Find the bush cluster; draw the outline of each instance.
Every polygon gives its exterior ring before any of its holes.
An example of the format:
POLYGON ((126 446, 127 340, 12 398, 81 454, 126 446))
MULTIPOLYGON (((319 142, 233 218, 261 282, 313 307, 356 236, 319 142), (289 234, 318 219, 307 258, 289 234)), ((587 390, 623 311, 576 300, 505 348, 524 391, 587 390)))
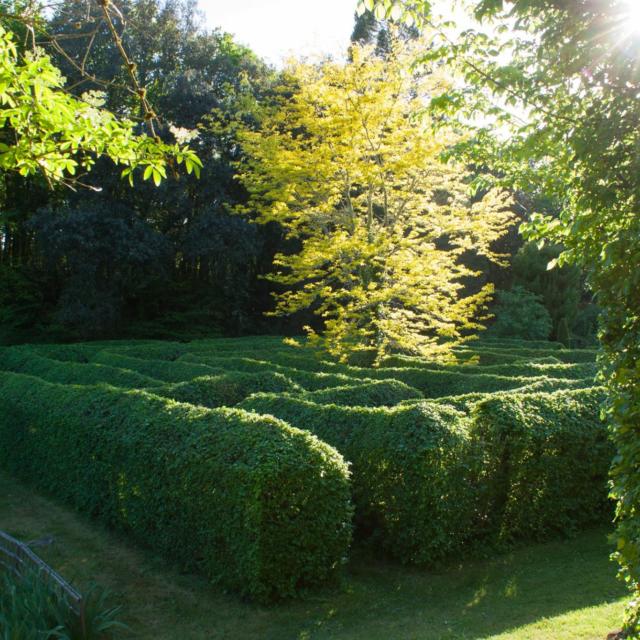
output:
POLYGON ((151 387, 161 384, 158 380, 130 369, 96 363, 82 363, 74 361, 61 361, 41 356, 34 350, 28 347, 11 347, 4 350, 0 362, 0 369, 39 377, 45 380, 62 384, 78 384, 82 385, 103 383, 122 388, 140 388, 151 387))
POLYGON ((487 486, 486 502, 483 508, 485 522, 501 540, 520 538, 545 538, 555 533, 571 533, 577 529, 602 520, 603 514, 613 515, 607 492, 608 469, 615 453, 607 430, 599 416, 604 394, 604 389, 593 388, 588 390, 564 391, 551 394, 515 394, 490 398, 476 404, 472 424, 472 436, 482 442, 484 454, 483 481, 487 486))
POLYGON ((391 356, 376 368, 335 362, 316 349, 298 349, 273 336, 260 338, 200 340, 189 343, 142 341, 12 347, 0 352, 0 463, 82 510, 99 517, 186 566, 197 568, 227 587, 262 600, 287 596, 329 579, 346 553, 350 533, 351 499, 356 507, 356 531, 405 563, 430 564, 473 544, 491 545, 526 538, 540 539, 572 531, 610 515, 606 478, 612 451, 597 409, 603 393, 594 387, 595 352, 568 350, 557 344, 488 339, 457 350, 462 364, 443 365, 404 355, 391 356))
POLYGON ((261 414, 267 413, 312 432, 338 449, 353 466, 353 493, 359 533, 376 533, 387 551, 404 562, 430 563, 458 549, 469 539, 499 542, 526 537, 543 538, 558 532, 566 533, 609 515, 606 477, 612 454, 605 425, 600 420, 598 407, 603 395, 598 388, 554 393, 475 394, 391 408, 337 407, 317 404, 303 399, 259 393, 238 405, 261 414))
POLYGON ((225 373, 224 369, 188 362, 141 358, 104 350, 99 352, 92 357, 91 362, 116 367, 124 368, 164 382, 173 383, 189 381, 197 377, 208 376, 225 373))
POLYGON ((280 373, 308 391, 313 391, 335 387, 353 385, 354 377, 339 373, 325 373, 310 371, 278 364, 270 361, 243 357, 220 357, 203 355, 196 353, 190 353, 181 357, 178 362, 192 365, 206 366, 217 369, 251 372, 263 371, 280 373))
POLYGON ((0 372, 0 463, 12 472, 62 500, 130 534, 135 539, 188 568, 198 569, 219 584, 262 601, 290 596, 332 577, 345 556, 351 537, 351 508, 347 466, 339 453, 313 436, 273 418, 231 409, 205 409, 175 402, 140 391, 124 391, 113 387, 67 386, 48 383, 34 377, 0 372))
POLYGON ((248 396, 257 392, 301 392, 300 387, 281 374, 264 372, 252 373, 230 371, 219 375, 198 377, 186 382, 169 384, 151 388, 149 391, 157 395, 173 399, 177 401, 212 408, 236 405, 248 396))
POLYGON ((396 380, 382 380, 378 381, 367 382, 303 393, 301 397, 314 403, 327 404, 334 404, 344 406, 361 406, 372 407, 393 406, 405 401, 424 399, 423 394, 416 389, 396 380))
POLYGON ((492 346, 476 345, 461 347, 456 350, 458 357, 464 359, 477 358, 479 365, 500 365, 512 362, 528 362, 532 360, 547 357, 552 357, 561 362, 568 363, 591 363, 595 362, 597 354, 596 350, 590 349, 549 349, 529 348, 525 346, 500 348, 492 346))
POLYGON ((334 405, 321 405, 303 399, 270 394, 257 394, 240 403, 239 407, 261 414, 270 414, 315 434, 338 449, 352 465, 353 500, 356 506, 356 523, 361 535, 375 533, 388 553, 405 562, 427 564, 445 556, 461 545, 471 532, 474 503, 468 475, 464 472, 470 458, 470 441, 464 415, 449 407, 424 402, 417 406, 389 408, 341 407, 334 405))

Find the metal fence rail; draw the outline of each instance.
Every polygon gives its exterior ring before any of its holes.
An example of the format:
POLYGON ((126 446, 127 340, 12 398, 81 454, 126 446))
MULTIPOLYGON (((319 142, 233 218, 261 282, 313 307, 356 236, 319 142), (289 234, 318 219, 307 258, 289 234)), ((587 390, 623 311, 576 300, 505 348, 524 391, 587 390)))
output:
POLYGON ((84 605, 83 596, 75 589, 59 574, 32 551, 28 545, 17 540, 4 532, 0 531, 0 565, 18 576, 29 570, 35 570, 41 578, 63 593, 70 607, 84 621, 84 605))

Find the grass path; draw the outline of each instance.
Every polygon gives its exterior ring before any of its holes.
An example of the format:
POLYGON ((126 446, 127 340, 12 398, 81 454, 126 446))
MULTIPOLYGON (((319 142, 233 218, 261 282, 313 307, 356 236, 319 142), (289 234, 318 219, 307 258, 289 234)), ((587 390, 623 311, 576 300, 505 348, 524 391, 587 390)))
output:
POLYGON ((82 587, 94 580, 112 590, 115 601, 124 604, 123 620, 132 628, 132 637, 147 640, 435 640, 603 640, 609 632, 617 628, 622 615, 624 590, 615 579, 615 566, 608 560, 607 531, 600 529, 581 534, 576 539, 523 548, 497 558, 452 565, 434 572, 401 567, 358 554, 350 563, 343 585, 334 591, 314 595, 307 600, 268 608, 247 604, 208 585, 203 579, 169 569, 159 560, 122 539, 0 473, 0 528, 26 541, 53 535, 56 543, 37 551, 57 569, 82 587))

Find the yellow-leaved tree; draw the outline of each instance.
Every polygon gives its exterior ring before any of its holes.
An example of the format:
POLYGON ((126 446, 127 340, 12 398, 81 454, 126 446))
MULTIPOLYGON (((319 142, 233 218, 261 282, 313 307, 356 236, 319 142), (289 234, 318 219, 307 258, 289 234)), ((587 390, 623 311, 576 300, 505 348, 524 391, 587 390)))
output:
POLYGON ((470 330, 477 329, 493 287, 470 287, 470 279, 478 275, 461 259, 475 253, 499 261, 491 244, 504 233, 511 220, 509 196, 495 191, 474 199, 470 196, 469 173, 463 166, 439 161, 443 150, 458 140, 451 131, 434 131, 428 119, 417 117, 432 93, 442 93, 443 77, 412 68, 406 46, 396 42, 388 56, 377 58, 370 48, 353 46, 349 63, 325 62, 321 64, 291 63, 285 72, 280 102, 264 114, 259 130, 242 129, 240 137, 247 156, 238 175, 251 196, 247 208, 262 223, 276 221, 284 226, 289 237, 299 240, 300 251, 293 255, 277 254, 271 280, 287 289, 278 295, 274 314, 283 315, 310 308, 324 319, 321 336, 308 329, 312 338, 323 342, 330 352, 344 359, 355 349, 373 349, 379 357, 396 349, 445 359, 470 330))

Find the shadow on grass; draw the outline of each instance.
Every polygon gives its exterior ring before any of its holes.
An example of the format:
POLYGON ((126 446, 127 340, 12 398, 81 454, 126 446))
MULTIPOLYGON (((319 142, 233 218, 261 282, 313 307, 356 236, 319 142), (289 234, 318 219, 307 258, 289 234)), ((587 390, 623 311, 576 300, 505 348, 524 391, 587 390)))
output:
POLYGON ((323 614, 315 617, 299 630, 298 638, 320 638, 361 639, 406 638, 427 639, 450 638, 480 639, 506 632, 541 620, 578 610, 617 601, 625 594, 624 588, 615 580, 615 566, 608 560, 607 529, 596 529, 579 535, 574 539, 527 547, 483 561, 466 561, 457 566, 451 564, 438 571, 425 571, 373 560, 363 553, 352 561, 343 593, 327 600, 323 614))
MULTIPOLYGON (((367 552, 355 551, 340 588, 310 595, 307 599, 266 608, 240 602, 235 596, 223 594, 200 577, 181 574, 122 539, 0 473, 0 528, 26 540, 53 535, 56 544, 37 550, 47 561, 82 588, 94 580, 108 588, 124 607, 123 621, 134 631, 134 638, 160 640, 432 640, 451 638, 477 640, 510 631, 539 620, 619 600, 625 591, 615 578, 615 567, 608 559, 607 529, 598 529, 583 533, 572 539, 520 548, 510 553, 480 561, 467 560, 436 570, 417 570, 377 559, 367 552)), ((563 635, 572 639, 605 637, 617 621, 617 608, 611 621, 596 621, 586 635, 563 635)), ((548 635, 534 637, 555 638, 553 628, 548 635)), ((513 638, 532 638, 514 633, 513 638)))

